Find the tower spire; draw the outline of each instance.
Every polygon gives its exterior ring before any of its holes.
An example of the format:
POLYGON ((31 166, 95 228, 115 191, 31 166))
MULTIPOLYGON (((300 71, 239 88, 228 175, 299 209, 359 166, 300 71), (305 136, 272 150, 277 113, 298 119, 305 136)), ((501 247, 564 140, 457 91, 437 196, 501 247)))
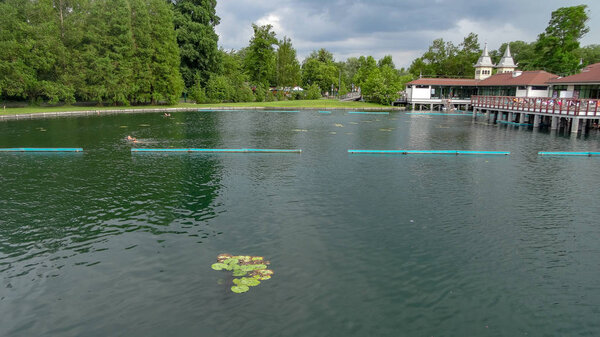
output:
POLYGON ((502 58, 496 66, 496 68, 499 70, 496 72, 501 73, 511 73, 515 71, 517 67, 517 64, 515 64, 514 60, 511 55, 510 46, 508 43, 504 54, 502 58))
POLYGON ((488 50, 487 43, 485 43, 484 49, 482 54, 478 61, 474 66, 476 71, 475 72, 475 80, 483 80, 491 76, 494 65, 489 54, 488 50))

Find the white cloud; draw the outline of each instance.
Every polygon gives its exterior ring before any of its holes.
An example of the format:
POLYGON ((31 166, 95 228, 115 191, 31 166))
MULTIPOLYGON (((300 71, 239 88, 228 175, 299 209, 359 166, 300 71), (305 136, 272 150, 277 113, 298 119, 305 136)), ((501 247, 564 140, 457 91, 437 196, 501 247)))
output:
POLYGON ((547 25, 551 12, 559 7, 587 3, 591 12, 589 24, 591 31, 581 42, 585 44, 599 43, 600 19, 600 1, 594 0, 547 0, 543 3, 518 0, 489 1, 455 0, 435 0, 430 2, 397 0, 336 0, 327 2, 314 0, 280 0, 275 4, 266 0, 219 0, 217 4, 217 13, 222 19, 216 31, 220 36, 220 45, 226 49, 239 49, 247 46, 252 34, 251 24, 272 24, 279 40, 285 36, 290 37, 301 61, 313 50, 324 48, 332 52, 337 60, 344 60, 350 56, 371 55, 377 58, 391 54, 397 67, 406 67, 426 50, 434 39, 440 38, 458 44, 471 32, 478 34, 480 43, 488 42, 489 49, 498 49, 502 43, 517 40, 534 41, 547 25))
POLYGON ((456 44, 460 44, 465 36, 472 32, 477 34, 482 47, 484 42, 487 42, 490 49, 498 49, 504 43, 517 40, 532 41, 536 39, 538 33, 519 29, 509 22, 502 25, 489 25, 489 23, 466 19, 462 19, 457 22, 456 28, 442 32, 430 32, 433 39, 441 37, 456 44))

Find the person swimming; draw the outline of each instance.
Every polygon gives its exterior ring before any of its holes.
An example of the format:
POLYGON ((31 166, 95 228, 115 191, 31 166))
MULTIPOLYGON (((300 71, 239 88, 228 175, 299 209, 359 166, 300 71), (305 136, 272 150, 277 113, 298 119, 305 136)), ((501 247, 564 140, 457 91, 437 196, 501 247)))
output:
POLYGON ((135 137, 131 137, 129 134, 126 139, 129 141, 136 142, 137 142, 137 139, 135 137))
POLYGON ((169 113, 164 113, 164 117, 171 117, 171 114, 169 113))

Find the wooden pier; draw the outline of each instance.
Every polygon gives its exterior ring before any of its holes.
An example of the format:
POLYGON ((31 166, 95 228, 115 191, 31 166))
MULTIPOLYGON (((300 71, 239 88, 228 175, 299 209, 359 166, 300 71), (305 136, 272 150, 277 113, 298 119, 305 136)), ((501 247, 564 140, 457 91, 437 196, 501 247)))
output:
POLYGON ((550 126, 551 130, 557 130, 562 128, 575 134, 584 133, 592 127, 598 128, 600 120, 600 100, 593 99, 556 98, 534 97, 492 96, 472 96, 471 103, 473 110, 473 117, 476 118, 478 114, 482 114, 486 120, 492 123, 509 122, 506 124, 532 124, 535 129, 544 126, 550 126))

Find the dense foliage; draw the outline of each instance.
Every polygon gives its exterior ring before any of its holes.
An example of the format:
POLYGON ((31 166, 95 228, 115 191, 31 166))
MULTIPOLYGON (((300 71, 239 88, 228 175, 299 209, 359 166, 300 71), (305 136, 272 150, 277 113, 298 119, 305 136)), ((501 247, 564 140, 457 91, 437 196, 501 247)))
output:
POLYGON ((479 46, 478 36, 472 33, 465 37, 460 45, 456 46, 451 42, 447 42, 442 39, 434 40, 428 51, 419 58, 413 61, 409 69, 410 73, 416 76, 423 76, 430 77, 434 76, 445 77, 473 77, 475 71, 474 66, 481 54, 481 50, 479 46))
POLYGON ((7 16, 0 23, 0 91, 5 98, 71 103, 77 100, 116 104, 146 103, 162 101, 172 103, 177 101, 183 88, 179 67, 179 51, 173 26, 173 13, 164 0, 98 0, 93 2, 81 0, 43 0, 35 1, 7 0, 0 3, 0 10, 7 16))
POLYGON ((174 26, 176 31, 177 41, 179 45, 181 58, 181 72, 187 88, 197 84, 203 85, 207 83, 211 75, 217 72, 221 65, 220 54, 218 51, 218 36, 215 32, 215 26, 219 24, 220 19, 216 14, 216 0, 167 0, 172 4, 174 13, 174 26))
MULTIPOLYGON (((397 98, 405 83, 419 76, 458 77, 473 78, 475 64, 481 52, 478 36, 471 32, 459 45, 437 38, 422 56, 413 61, 408 71, 396 68, 390 54, 377 60, 371 56, 351 57, 344 61, 336 61, 333 54, 325 49, 315 50, 300 64, 290 38, 279 40, 271 25, 252 25, 253 35, 244 49, 228 51, 220 50, 215 28, 221 20, 216 14, 216 0, 1 0, 0 7, 4 17, 0 22, 0 98, 4 100, 58 103, 86 102, 117 105, 175 103, 184 95, 197 103, 265 101, 341 96, 351 91, 360 91, 365 100, 388 105, 397 98), (292 90, 299 85, 305 90, 292 90)), ((587 6, 562 7, 553 12, 548 26, 535 42, 512 41, 489 53, 494 61, 498 61, 509 44, 515 60, 523 70, 542 69, 562 75, 575 74, 584 65, 600 62, 600 44, 580 48, 579 41, 589 30, 587 6)))

